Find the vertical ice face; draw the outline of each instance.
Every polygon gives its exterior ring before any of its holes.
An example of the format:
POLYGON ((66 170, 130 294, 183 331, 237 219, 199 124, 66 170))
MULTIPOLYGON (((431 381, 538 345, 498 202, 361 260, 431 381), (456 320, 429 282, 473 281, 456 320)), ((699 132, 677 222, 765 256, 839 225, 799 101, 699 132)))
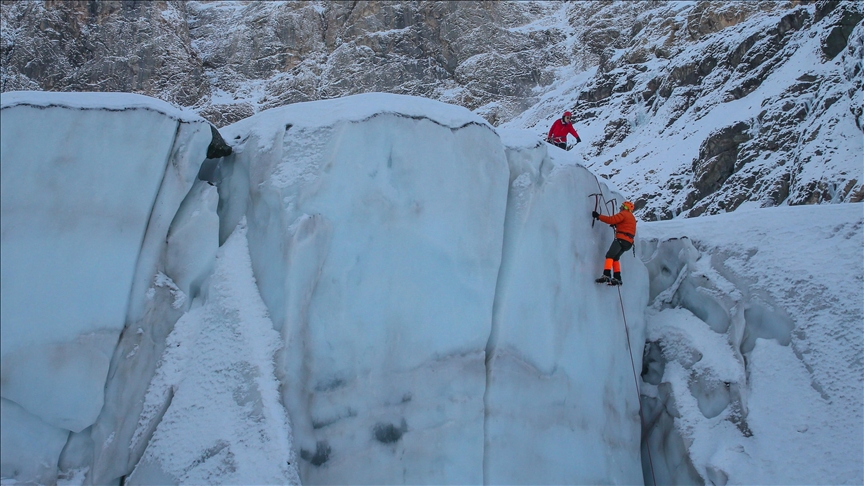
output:
POLYGON ((605 253, 614 234, 606 224, 590 225, 595 198, 588 196, 602 190, 605 199, 618 198, 582 166, 552 161, 546 144, 525 145, 509 141, 510 133, 503 133, 511 173, 502 265, 497 287, 492 335, 487 348, 487 363, 485 480, 489 484, 639 483, 642 479, 639 445, 640 437, 637 383, 632 370, 640 371, 648 280, 644 265, 629 252, 620 259, 625 285, 620 295, 614 288, 593 283, 602 270, 605 253), (622 309, 630 327, 629 344, 622 309), (634 353, 631 365, 629 347, 634 353))
POLYGON ((2 477, 7 478, 18 478, 38 484, 49 484, 56 481, 58 472, 56 464, 69 435, 70 431, 50 425, 12 401, 0 397, 0 419, 2 423, 0 430, 0 450, 2 450, 2 477))
POLYGON ((247 219, 250 250, 261 293, 287 345, 281 364, 284 402, 292 418, 303 480, 312 483, 482 483, 484 360, 501 251, 509 171, 500 141, 490 126, 465 109, 414 98, 371 95, 277 109, 224 129, 228 141, 238 140, 232 176, 248 182, 244 188, 228 184, 232 200, 248 195, 247 219))
POLYGON ((639 417, 633 369, 639 369, 648 286, 646 268, 628 253, 622 260, 626 291, 594 284, 613 234, 606 225, 591 226, 592 192, 618 198, 582 167, 548 152, 545 144, 515 147, 478 116, 458 107, 418 98, 379 94, 293 105, 265 112, 222 130, 235 152, 206 166, 218 189, 195 177, 212 134, 208 126, 141 97, 99 98, 30 94, 25 104, 3 95, 3 475, 51 483, 60 463, 64 468, 88 467, 87 483, 228 483, 296 482, 321 483, 639 483, 639 417), (29 435, 40 439, 24 455, 8 453, 29 435), (43 397, 63 396, 67 407, 55 406, 43 397))
POLYGON ((285 404, 291 416, 303 481, 314 483, 636 482, 640 482, 638 395, 632 369, 641 367, 642 313, 647 301, 647 271, 630 253, 623 258, 628 288, 623 302, 633 330, 628 344, 616 290, 593 283, 613 234, 606 225, 591 227, 592 194, 601 189, 594 176, 580 166, 563 164, 556 169, 544 145, 506 151, 498 135, 480 119, 462 109, 425 100, 386 95, 367 95, 274 109, 223 129, 236 154, 222 169, 222 240, 242 216, 247 217, 250 251, 259 289, 287 346, 279 362, 285 404), (627 345, 635 347, 635 364, 631 364, 627 345))
MULTIPOLYGON (((29 414, 33 417, 16 425, 16 437, 45 436, 27 423, 38 423, 65 432, 79 432, 93 424, 102 409, 106 378, 119 335, 127 320, 127 310, 137 304, 129 298, 135 279, 142 277, 136 267, 155 267, 154 256, 164 243, 166 224, 160 228, 159 218, 172 217, 194 178, 210 138, 209 128, 202 119, 185 115, 165 103, 135 95, 113 94, 4 93, 2 99, 2 219, 2 317, 2 398, 20 406, 15 416, 29 414)), ((17 447, 4 432, 3 476, 7 477, 7 468, 25 470, 29 467, 8 460, 6 451, 17 447)), ((4 405, 4 430, 8 424, 4 405)))

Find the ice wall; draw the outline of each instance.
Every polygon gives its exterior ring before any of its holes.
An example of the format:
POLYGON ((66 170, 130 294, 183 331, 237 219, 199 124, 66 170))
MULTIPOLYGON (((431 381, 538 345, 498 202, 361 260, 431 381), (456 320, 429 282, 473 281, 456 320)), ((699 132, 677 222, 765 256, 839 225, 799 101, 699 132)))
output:
POLYGON ((501 131, 511 172, 502 266, 499 275, 493 319, 493 331, 487 347, 487 366, 485 479, 488 484, 532 484, 603 483, 636 484, 642 481, 639 445, 641 435, 636 374, 641 368, 645 306, 647 302, 648 275, 644 267, 631 251, 621 258, 624 286, 620 289, 593 283, 602 271, 605 254, 614 234, 604 223, 590 224, 597 193, 601 203, 621 198, 585 168, 573 162, 569 155, 519 131, 501 131), (628 343, 625 319, 630 330, 628 343))
POLYGON ((2 188, 2 254, 0 258, 2 303, 0 319, 2 323, 2 477, 49 483, 56 479, 59 455, 70 436, 86 435, 104 407, 106 380, 119 337, 130 317, 143 308, 144 293, 132 290, 146 285, 155 273, 156 257, 163 248, 168 225, 190 187, 211 138, 208 124, 198 117, 183 113, 165 103, 141 96, 119 94, 2 93, 2 152, 0 156, 2 188), (41 440, 40 452, 28 452, 41 440))
POLYGON ((224 184, 224 224, 233 225, 231 217, 246 214, 252 259, 261 293, 287 345, 281 364, 284 401, 292 420, 304 483, 482 483, 484 355, 499 264, 507 193, 507 166, 500 141, 489 125, 465 110, 415 98, 369 95, 276 109, 223 129, 228 141, 236 144, 231 180, 224 184), (246 200, 244 211, 228 207, 246 200))
MULTIPOLYGON (((220 169, 222 237, 245 215, 253 264, 261 293, 287 345, 281 361, 284 402, 292 418, 302 480, 308 483, 463 483, 640 482, 638 399, 617 290, 594 284, 613 233, 606 225, 592 228, 590 214, 599 184, 586 169, 564 160, 557 169, 544 144, 505 148, 498 134, 480 118, 459 107, 393 95, 367 95, 273 109, 222 130, 236 152, 220 169)), ((647 274, 640 262, 628 253, 623 266, 629 270, 624 304, 630 319, 637 371, 641 365, 642 311, 647 300, 647 274)))
POLYGON ((629 253, 622 260, 625 290, 594 284, 613 233, 606 224, 591 225, 592 193, 621 199, 565 153, 516 132, 500 134, 481 118, 460 107, 412 97, 374 94, 275 108, 222 130, 234 154, 201 162, 213 135, 207 124, 140 96, 3 95, 3 476, 51 483, 59 471, 86 471, 86 484, 133 484, 297 482, 296 472, 305 483, 640 483, 638 396, 633 371, 640 369, 648 281, 645 267, 629 253), (53 406, 38 394, 62 393, 68 406, 53 406))

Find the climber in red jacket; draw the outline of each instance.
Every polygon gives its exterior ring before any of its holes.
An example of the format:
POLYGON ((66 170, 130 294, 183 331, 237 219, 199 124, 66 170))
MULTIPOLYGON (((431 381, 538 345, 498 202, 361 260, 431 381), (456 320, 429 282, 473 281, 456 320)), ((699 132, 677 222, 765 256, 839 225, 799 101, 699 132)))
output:
POLYGON ((607 251, 603 274, 600 278, 596 279, 596 283, 606 283, 610 285, 622 285, 619 259, 625 252, 631 249, 634 243, 636 228, 636 220, 632 212, 634 208, 633 202, 626 201, 621 204, 621 211, 615 215, 609 216, 602 215, 593 210, 592 217, 613 226, 615 230, 615 238, 607 251))
POLYGON ((581 139, 571 123, 572 115, 570 111, 566 111, 561 118, 555 121, 550 128, 546 141, 563 149, 567 150, 566 138, 569 133, 576 138, 576 143, 580 143, 581 139))

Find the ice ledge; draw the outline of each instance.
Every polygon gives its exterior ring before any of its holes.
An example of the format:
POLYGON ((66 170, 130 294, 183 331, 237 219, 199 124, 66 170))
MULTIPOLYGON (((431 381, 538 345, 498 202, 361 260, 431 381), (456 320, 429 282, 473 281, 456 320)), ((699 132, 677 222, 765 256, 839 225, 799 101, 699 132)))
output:
POLYGON ((183 122, 200 122, 205 120, 190 110, 182 109, 160 100, 142 95, 127 93, 103 92, 58 92, 14 91, 0 94, 0 109, 5 109, 17 106, 28 106, 44 108, 57 107, 92 110, 121 111, 136 109, 142 109, 151 110, 165 115, 172 119, 183 122))
POLYGON ((275 125, 283 126, 287 123, 297 128, 319 128, 332 126, 340 122, 361 122, 380 115, 394 115, 417 119, 427 119, 437 124, 453 129, 459 129, 471 125, 486 127, 495 132, 495 130, 485 119, 463 107, 455 105, 449 105, 438 101, 410 96, 385 93, 366 93, 335 99, 298 103, 271 109, 231 125, 233 131, 242 131, 253 126, 261 127, 275 125))

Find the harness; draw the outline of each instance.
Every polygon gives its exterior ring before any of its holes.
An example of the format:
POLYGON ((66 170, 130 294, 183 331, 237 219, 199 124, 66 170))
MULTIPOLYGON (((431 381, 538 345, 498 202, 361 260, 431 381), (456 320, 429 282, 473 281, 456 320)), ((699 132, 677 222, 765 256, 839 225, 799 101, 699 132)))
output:
MULTIPOLYGON (((635 235, 621 231, 617 231, 617 227, 613 227, 616 233, 616 237, 618 233, 619 234, 630 237, 633 241, 631 248, 633 252, 634 257, 636 257, 635 248, 635 235)), ((593 225, 593 220, 592 223, 593 225)))

